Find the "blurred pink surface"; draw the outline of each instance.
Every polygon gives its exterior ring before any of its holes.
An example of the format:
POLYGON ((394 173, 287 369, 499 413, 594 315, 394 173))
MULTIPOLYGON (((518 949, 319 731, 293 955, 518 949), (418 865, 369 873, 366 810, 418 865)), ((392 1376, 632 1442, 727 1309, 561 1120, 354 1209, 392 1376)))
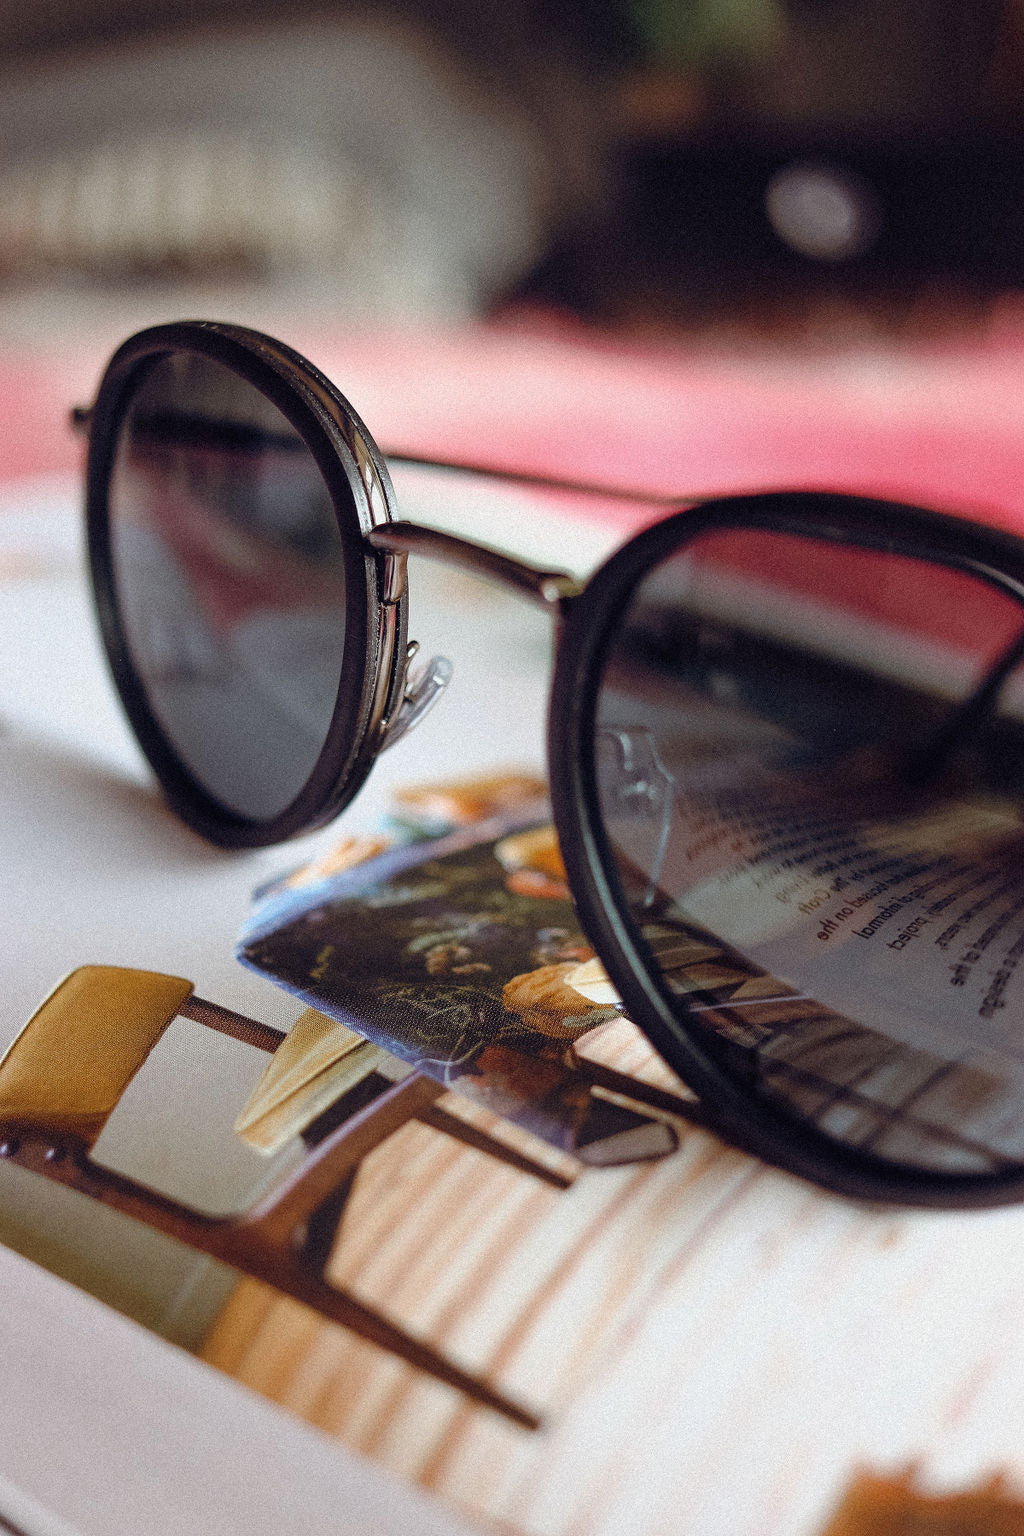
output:
MULTIPOLYGON (((705 342, 624 340, 560 322, 509 321, 455 331, 361 332, 301 323, 279 327, 278 333, 321 365, 347 394, 383 447, 443 457, 448 454, 478 462, 688 499, 731 491, 784 487, 848 489, 916 501, 1024 530, 1024 310, 1007 302, 982 329, 933 342, 878 341, 836 350, 798 346, 733 347, 705 342)), ((90 398, 112 340, 94 337, 37 349, 0 349, 0 475, 5 479, 75 468, 82 450, 67 428, 67 406, 90 398)), ((644 520, 649 514, 609 507, 606 515, 644 520)))

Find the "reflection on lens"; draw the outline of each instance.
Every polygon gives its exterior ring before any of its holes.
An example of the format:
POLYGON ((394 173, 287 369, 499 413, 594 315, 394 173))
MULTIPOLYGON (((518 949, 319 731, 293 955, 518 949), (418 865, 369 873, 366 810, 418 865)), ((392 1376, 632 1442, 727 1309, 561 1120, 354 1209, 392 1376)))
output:
POLYGON ((255 820, 272 819, 300 793, 324 746, 338 691, 345 625, 345 589, 342 541, 330 495, 310 450, 276 406, 228 368, 204 357, 183 353, 164 356, 146 370, 129 406, 117 450, 109 496, 111 549, 117 598, 129 649, 154 714, 185 765, 210 795, 230 811, 255 820))
POLYGON ((991 1172, 1024 1160, 1024 615, 1016 597, 984 579, 903 554, 837 547, 832 541, 758 530, 707 533, 647 573, 626 607, 608 650, 596 718, 597 781, 602 816, 627 902, 677 1014, 750 1089, 834 1136, 905 1167, 968 1173, 991 1172))

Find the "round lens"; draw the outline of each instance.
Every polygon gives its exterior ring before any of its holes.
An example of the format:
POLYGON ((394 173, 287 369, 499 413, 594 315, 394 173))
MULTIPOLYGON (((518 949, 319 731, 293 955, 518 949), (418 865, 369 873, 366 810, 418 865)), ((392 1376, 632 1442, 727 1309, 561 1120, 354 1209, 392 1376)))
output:
POLYGON ((114 587, 125 643, 152 713, 177 756, 206 794, 232 814, 259 821, 275 819, 300 795, 323 749, 338 697, 345 631, 345 569, 343 543, 330 493, 309 447, 276 405, 232 369, 203 355, 168 353, 141 368, 117 442, 109 489, 109 538, 114 587))
POLYGON ((1024 609, 1009 583, 899 551, 838 546, 834 539, 757 528, 706 531, 646 573, 625 605, 608 646, 596 708, 596 780, 600 811, 620 890, 653 974, 680 1027, 751 1092, 845 1143, 912 1170, 993 1174, 1024 1159, 1024 609))

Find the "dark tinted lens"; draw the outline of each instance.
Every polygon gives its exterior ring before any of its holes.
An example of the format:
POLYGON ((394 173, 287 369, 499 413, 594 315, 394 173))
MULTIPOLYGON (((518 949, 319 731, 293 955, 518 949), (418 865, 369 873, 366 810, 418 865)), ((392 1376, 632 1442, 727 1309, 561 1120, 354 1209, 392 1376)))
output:
POLYGON ((811 537, 747 530, 710 532, 650 571, 633 594, 610 646, 597 706, 598 797, 623 891, 679 1020, 706 1042, 749 1087, 837 1138, 906 1166, 974 1173, 1024 1161, 1024 675, 1024 609, 990 581, 904 554, 847 548, 811 537))
POLYGON ((297 797, 322 751, 337 699, 345 628, 345 585, 342 541, 329 492, 310 450, 276 406, 230 369, 205 357, 182 353, 163 356, 145 371, 130 402, 116 452, 109 495, 111 553, 118 604, 131 656, 158 721, 181 759, 208 794, 231 811, 255 820, 272 820, 297 797))

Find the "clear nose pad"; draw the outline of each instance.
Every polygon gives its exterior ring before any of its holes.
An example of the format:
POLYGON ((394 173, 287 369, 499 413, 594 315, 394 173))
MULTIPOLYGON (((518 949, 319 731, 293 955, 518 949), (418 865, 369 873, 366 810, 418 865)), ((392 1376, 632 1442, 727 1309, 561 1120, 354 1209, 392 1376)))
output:
POLYGON ((647 849, 645 862, 650 874, 642 903, 645 908, 652 905, 658 893, 662 870, 671 835, 677 781, 661 760, 655 738, 647 728, 605 728, 599 732, 602 795, 616 816, 643 827, 647 849))
POLYGON ((450 681, 453 671, 452 661, 442 656, 436 656, 413 672, 409 668, 419 648, 419 642, 411 642, 407 651, 405 688, 401 702, 386 727, 379 750, 388 748, 405 735, 426 715, 450 681))

